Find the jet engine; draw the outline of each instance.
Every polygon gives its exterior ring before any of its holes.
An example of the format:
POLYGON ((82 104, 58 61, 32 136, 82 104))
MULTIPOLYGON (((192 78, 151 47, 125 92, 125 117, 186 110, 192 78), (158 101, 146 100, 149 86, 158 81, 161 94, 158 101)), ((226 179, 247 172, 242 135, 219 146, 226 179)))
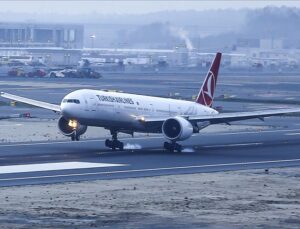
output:
POLYGON ((60 117, 58 121, 58 127, 60 131, 63 135, 71 137, 74 136, 78 137, 79 136, 85 133, 87 129, 87 126, 83 125, 82 125, 76 120, 71 120, 73 119, 68 120, 63 117, 60 117))
POLYGON ((165 120, 162 126, 162 132, 167 139, 173 141, 182 141, 188 139, 193 133, 193 127, 191 123, 187 120, 179 116, 176 116, 176 117, 165 120))

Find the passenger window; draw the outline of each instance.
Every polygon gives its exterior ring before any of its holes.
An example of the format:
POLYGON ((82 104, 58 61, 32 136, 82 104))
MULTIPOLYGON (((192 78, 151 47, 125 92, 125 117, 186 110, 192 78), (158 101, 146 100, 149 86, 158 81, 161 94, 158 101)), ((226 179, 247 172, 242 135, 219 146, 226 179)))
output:
POLYGON ((71 103, 80 104, 80 100, 74 99, 69 99, 65 101, 64 99, 64 102, 71 103))

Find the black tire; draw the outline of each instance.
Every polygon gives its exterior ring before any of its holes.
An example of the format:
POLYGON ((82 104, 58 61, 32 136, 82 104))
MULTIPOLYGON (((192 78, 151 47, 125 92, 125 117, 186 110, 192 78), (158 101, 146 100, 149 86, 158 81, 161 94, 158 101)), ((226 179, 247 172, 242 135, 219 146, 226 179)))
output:
POLYGON ((123 142, 118 142, 118 146, 119 150, 123 151, 124 150, 124 146, 123 142))
POLYGON ((175 148, 175 145, 171 143, 168 142, 164 142, 164 148, 170 152, 174 152, 175 148))
POLYGON ((176 143, 174 148, 175 148, 176 151, 180 153, 182 152, 182 146, 176 143))
POLYGON ((56 78, 56 75, 53 71, 50 75, 50 78, 56 78))
POLYGON ((112 144, 111 140, 107 139, 105 141, 105 146, 111 148, 112 144))
POLYGON ((170 147, 170 143, 166 142, 164 142, 164 148, 167 150, 169 150, 170 147))

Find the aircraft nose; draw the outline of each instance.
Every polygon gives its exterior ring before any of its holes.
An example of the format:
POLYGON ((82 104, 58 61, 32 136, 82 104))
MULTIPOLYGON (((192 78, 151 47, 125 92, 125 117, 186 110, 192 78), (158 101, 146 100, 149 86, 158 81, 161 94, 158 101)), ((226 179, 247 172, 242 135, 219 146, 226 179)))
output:
POLYGON ((61 112, 64 117, 71 118, 72 116, 72 112, 73 108, 72 110, 72 105, 67 103, 61 103, 61 112))
POLYGON ((79 115, 81 108, 80 104, 80 100, 75 97, 75 99, 73 98, 66 97, 62 100, 61 105, 61 112, 64 117, 69 118, 75 118, 79 115))

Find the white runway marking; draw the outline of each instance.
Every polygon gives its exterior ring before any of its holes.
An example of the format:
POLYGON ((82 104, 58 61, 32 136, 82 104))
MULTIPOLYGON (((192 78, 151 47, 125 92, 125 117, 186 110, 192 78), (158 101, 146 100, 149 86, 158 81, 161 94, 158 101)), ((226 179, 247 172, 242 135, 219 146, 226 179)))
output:
POLYGON ((50 163, 34 164, 20 165, 0 166, 0 174, 18 173, 33 172, 52 171, 63 170, 78 169, 99 168, 106 167, 125 166, 125 164, 119 164, 99 163, 79 162, 61 162, 57 163, 50 163))
POLYGON ((202 165, 196 166, 174 167, 170 167, 154 168, 148 169, 126 170, 112 171, 104 172, 82 173, 66 174, 60 175, 56 175, 34 176, 29 177, 11 178, 6 178, 0 179, 0 181, 13 181, 17 180, 38 179, 54 178, 65 177, 70 177, 74 176, 75 177, 97 175, 105 175, 122 174, 140 172, 162 171, 179 170, 189 169, 202 168, 226 167, 229 166, 245 166, 250 165, 269 164, 273 164, 285 162, 300 162, 300 159, 291 159, 287 160, 281 160, 267 161, 245 162, 236 163, 218 164, 202 165))
POLYGON ((295 135, 300 135, 300 133, 288 133, 284 135, 292 136, 295 135))
POLYGON ((1 127, 6 127, 19 126, 23 126, 23 124, 3 124, 1 125, 0 126, 1 127))
POLYGON ((263 143, 261 142, 257 142, 255 143, 244 143, 230 144, 216 145, 212 145, 204 146, 202 147, 207 148, 222 147, 233 147, 237 146, 235 147, 242 146, 250 146, 263 145, 263 143))

